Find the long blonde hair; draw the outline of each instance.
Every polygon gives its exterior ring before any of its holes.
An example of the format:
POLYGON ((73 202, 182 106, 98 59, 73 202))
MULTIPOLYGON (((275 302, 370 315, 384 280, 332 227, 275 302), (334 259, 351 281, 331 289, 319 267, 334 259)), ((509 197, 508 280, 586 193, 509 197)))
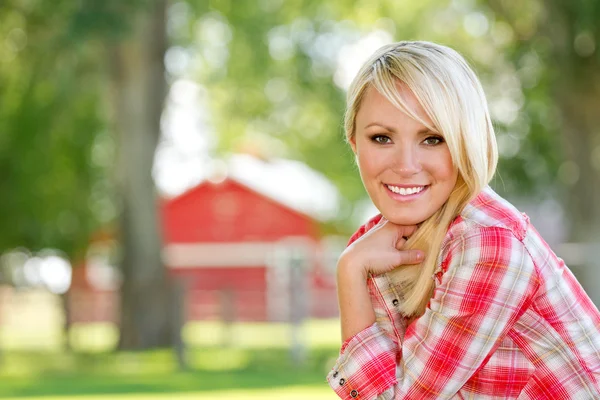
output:
POLYGON ((478 79, 463 57, 453 49, 433 43, 421 41, 404 41, 381 47, 363 66, 348 89, 345 122, 346 139, 350 142, 354 138, 356 116, 367 88, 371 85, 400 110, 444 137, 449 149, 454 166, 458 171, 457 182, 446 203, 429 218, 421 223, 416 233, 411 236, 405 245, 404 249, 420 249, 425 251, 426 256, 421 265, 400 266, 388 274, 395 284, 402 287, 403 301, 399 304, 400 310, 405 316, 418 316, 423 314, 434 289, 433 275, 437 266, 443 240, 450 224, 470 201, 489 183, 495 172, 498 156, 495 136, 484 92, 478 79), (396 86, 400 82, 411 90, 432 122, 432 127, 416 115, 399 94, 396 86))

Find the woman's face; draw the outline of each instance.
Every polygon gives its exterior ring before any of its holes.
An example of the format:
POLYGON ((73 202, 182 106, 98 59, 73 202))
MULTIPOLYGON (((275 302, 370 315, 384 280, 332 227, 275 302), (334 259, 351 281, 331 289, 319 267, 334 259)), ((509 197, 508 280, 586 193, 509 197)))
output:
MULTIPOLYGON (((352 148, 356 155, 362 181, 373 203, 387 220, 400 225, 412 225, 421 223, 432 215, 446 202, 456 183, 458 174, 453 165, 448 147, 442 136, 431 131, 425 126, 401 111, 392 104, 373 87, 368 87, 355 120, 355 136, 351 141, 352 148)), ((433 126, 430 120, 416 98, 409 89, 400 84, 396 87, 408 106, 424 121, 433 126)))

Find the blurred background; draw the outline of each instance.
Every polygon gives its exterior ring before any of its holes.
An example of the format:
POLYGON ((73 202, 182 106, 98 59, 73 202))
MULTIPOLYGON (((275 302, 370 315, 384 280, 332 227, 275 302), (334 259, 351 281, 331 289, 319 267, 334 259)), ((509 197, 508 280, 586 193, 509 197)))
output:
POLYGON ((345 91, 362 62, 380 45, 406 39, 432 40, 456 48, 472 63, 484 84, 497 132, 501 161, 493 187, 527 213, 543 236, 574 271, 596 304, 600 304, 600 141, 600 3, 581 0, 489 0, 338 0, 326 2, 311 0, 128 0, 1 0, 0 11, 0 397, 60 399, 249 399, 334 399, 324 377, 334 362, 340 344, 334 276, 335 262, 351 233, 376 212, 362 188, 350 149, 344 143, 342 125, 345 91))

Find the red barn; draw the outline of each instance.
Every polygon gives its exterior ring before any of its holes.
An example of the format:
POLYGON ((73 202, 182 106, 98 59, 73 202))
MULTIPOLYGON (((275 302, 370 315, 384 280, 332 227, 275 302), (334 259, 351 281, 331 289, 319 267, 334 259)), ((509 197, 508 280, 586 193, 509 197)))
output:
POLYGON ((205 319, 232 312, 235 320, 275 320, 286 319, 291 304, 290 293, 290 266, 296 256, 308 280, 295 282, 309 292, 316 281, 312 278, 320 269, 319 226, 314 219, 267 197, 232 179, 227 179, 220 183, 204 182, 186 193, 167 202, 163 209, 165 247, 164 251, 165 263, 175 274, 189 278, 191 317, 195 319, 205 319), (231 311, 224 311, 222 307, 229 307, 231 311))
MULTIPOLYGON (((186 283, 188 318, 193 320, 221 318, 233 320, 275 321, 309 317, 332 317, 338 314, 333 274, 329 265, 332 261, 331 250, 322 248, 319 222, 317 218, 265 193, 236 178, 228 177, 217 182, 206 180, 181 195, 164 201, 160 210, 163 224, 164 262, 174 276, 179 277, 186 283)), ((74 275, 74 289, 81 286, 74 275)), ((103 308, 108 307, 103 299, 103 308)))

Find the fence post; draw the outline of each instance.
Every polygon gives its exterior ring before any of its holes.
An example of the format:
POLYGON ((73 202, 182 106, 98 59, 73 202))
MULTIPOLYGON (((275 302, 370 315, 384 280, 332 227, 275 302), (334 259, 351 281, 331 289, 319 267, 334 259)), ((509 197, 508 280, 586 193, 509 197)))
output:
POLYGON ((184 280, 179 278, 175 278, 171 280, 172 297, 171 306, 171 322, 173 339, 174 351, 178 366, 180 370, 184 371, 189 369, 189 364, 187 356, 186 346, 182 336, 182 331, 186 322, 187 310, 186 302, 187 286, 184 280))
POLYGON ((63 327, 62 327, 64 337, 63 342, 65 352, 71 352, 72 350, 71 342, 70 337, 70 332, 72 324, 71 305, 71 294, 72 290, 70 289, 64 293, 60 295, 61 304, 64 316, 63 327))
POLYGON ((235 292, 230 287, 219 291, 221 317, 223 324, 223 333, 221 343, 221 347, 232 347, 233 343, 235 342, 233 336, 233 323, 235 320, 235 292))
POLYGON ((296 365, 302 365, 306 360, 306 346, 302 331, 302 326, 307 316, 308 300, 308 285, 306 284, 307 260, 306 254, 298 249, 293 249, 290 253, 289 263, 290 285, 290 291, 289 295, 290 303, 291 341, 291 358, 296 365))

